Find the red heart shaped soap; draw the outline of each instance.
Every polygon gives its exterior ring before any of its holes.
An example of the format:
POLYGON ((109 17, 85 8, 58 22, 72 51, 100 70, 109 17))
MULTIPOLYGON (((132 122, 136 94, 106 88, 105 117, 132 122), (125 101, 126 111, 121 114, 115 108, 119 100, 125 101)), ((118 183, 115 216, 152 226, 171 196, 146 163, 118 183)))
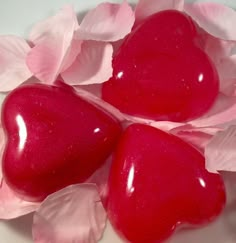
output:
POLYGON ((204 158, 200 152, 177 137, 174 136, 152 127, 140 124, 133 124, 126 129, 119 142, 114 156, 109 179, 109 189, 107 210, 111 222, 117 231, 132 243, 153 243, 160 242, 170 236, 178 224, 190 224, 199 225, 207 222, 219 215, 223 208, 225 203, 225 190, 223 182, 219 174, 213 174, 206 171, 204 158))
POLYGON ((125 113, 158 120, 185 121, 201 116, 211 107, 214 102, 219 90, 219 80, 217 72, 209 57, 200 49, 200 38, 198 34, 194 23, 189 16, 183 13, 172 10, 167 10, 158 13, 151 16, 131 32, 122 45, 114 57, 113 62, 113 76, 108 82, 104 83, 102 93, 103 99, 115 106, 125 113))
POLYGON ((19 87, 9 94, 5 100, 2 109, 2 122, 7 138, 3 160, 3 171, 4 177, 9 186, 21 196, 29 200, 41 200, 49 194, 70 184, 82 182, 86 180, 105 160, 108 157, 117 141, 121 132, 121 127, 118 121, 100 108, 93 105, 78 96, 72 88, 64 86, 50 86, 39 84, 32 84, 19 87))

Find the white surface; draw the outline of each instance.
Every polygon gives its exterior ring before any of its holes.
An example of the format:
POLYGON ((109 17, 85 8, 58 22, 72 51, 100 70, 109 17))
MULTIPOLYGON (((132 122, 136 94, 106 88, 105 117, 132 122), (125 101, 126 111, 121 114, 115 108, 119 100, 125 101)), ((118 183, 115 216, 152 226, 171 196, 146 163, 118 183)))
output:
MULTIPOLYGON (((59 8, 65 4, 72 3, 79 14, 79 18, 84 15, 85 11, 95 6, 99 3, 105 0, 0 0, 0 34, 13 34, 27 37, 27 33, 32 25, 39 20, 51 15, 56 12, 59 8)), ((228 201, 227 206, 224 212, 218 220, 211 224, 199 229, 182 231, 177 233, 174 237, 169 240, 168 243, 236 243, 236 184, 228 186, 228 187, 228 201)), ((6 222, 7 221, 0 221, 0 243, 32 243, 31 234, 32 214, 24 217, 6 222)), ((113 231, 109 224, 101 242, 102 243, 122 243, 113 231)), ((233 7, 236 7, 236 0, 224 0, 226 1, 215 0, 215 2, 221 2, 233 7)), ((231 180, 236 182, 236 175, 227 176, 227 181, 231 180)), ((110 2, 122 2, 118 0, 110 0, 110 2)), ((132 0, 128 2, 136 3, 136 0, 132 0)))

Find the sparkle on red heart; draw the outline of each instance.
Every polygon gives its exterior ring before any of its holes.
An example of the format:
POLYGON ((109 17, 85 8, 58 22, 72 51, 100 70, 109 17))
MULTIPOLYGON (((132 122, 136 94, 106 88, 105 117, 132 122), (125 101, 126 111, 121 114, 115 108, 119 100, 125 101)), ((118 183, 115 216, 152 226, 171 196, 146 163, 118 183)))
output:
POLYGON ((28 200, 41 200, 49 194, 70 184, 82 182, 88 178, 95 170, 99 168, 111 152, 118 139, 121 132, 121 128, 119 122, 109 114, 79 97, 72 88, 65 86, 50 86, 39 84, 32 84, 30 85, 25 85, 16 89, 6 98, 2 108, 2 120, 7 139, 3 160, 3 171, 4 177, 9 186, 21 196, 28 200))
POLYGON ((102 93, 104 99, 118 108, 122 111, 129 114, 159 120, 184 121, 198 117, 205 113, 212 106, 219 91, 219 78, 216 70, 209 58, 200 48, 200 40, 195 25, 189 16, 177 11, 171 10, 166 10, 153 15, 132 31, 121 46, 113 60, 113 76, 108 82, 104 83, 102 93))
POLYGON ((108 215, 112 223, 118 231, 132 243, 141 243, 146 242, 150 243, 159 242, 165 239, 171 235, 178 224, 183 223, 187 223, 198 225, 210 221, 221 213, 225 203, 225 190, 223 182, 219 174, 213 174, 206 171, 204 158, 200 152, 177 137, 173 136, 155 128, 146 125, 134 124, 127 128, 121 138, 114 156, 109 180, 108 215))

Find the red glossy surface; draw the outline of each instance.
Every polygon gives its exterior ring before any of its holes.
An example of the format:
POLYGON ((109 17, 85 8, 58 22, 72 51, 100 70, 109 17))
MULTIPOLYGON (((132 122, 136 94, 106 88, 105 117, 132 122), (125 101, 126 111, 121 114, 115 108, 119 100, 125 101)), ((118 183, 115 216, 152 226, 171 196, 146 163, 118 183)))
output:
POLYGON ((122 136, 115 153, 111 170, 109 181, 108 215, 116 230, 129 240, 132 243, 155 243, 160 242, 171 235, 178 224, 183 223, 187 223, 198 225, 205 223, 212 220, 219 215, 225 204, 225 191, 223 182, 220 175, 207 172, 204 167, 205 163, 204 158, 197 150, 176 137, 155 128, 146 125, 136 124, 129 126, 122 136))
POLYGON ((4 103, 2 110, 2 120, 6 135, 8 138, 3 158, 3 169, 4 177, 11 188, 15 190, 18 194, 29 200, 41 200, 49 194, 70 184, 75 183, 82 182, 90 176, 101 165, 111 152, 118 139, 121 132, 121 128, 117 120, 97 107, 80 98, 73 89, 66 86, 61 87, 38 84, 33 84, 20 87, 9 94, 4 103))
POLYGON ((156 14, 150 17, 133 31, 127 38, 121 46, 113 60, 113 77, 103 85, 103 98, 124 112, 133 115, 159 120, 184 121, 198 117, 205 113, 213 104, 218 93, 219 87, 218 75, 215 68, 208 57, 200 48, 198 44, 198 35, 194 24, 188 15, 172 10, 167 10, 156 14))

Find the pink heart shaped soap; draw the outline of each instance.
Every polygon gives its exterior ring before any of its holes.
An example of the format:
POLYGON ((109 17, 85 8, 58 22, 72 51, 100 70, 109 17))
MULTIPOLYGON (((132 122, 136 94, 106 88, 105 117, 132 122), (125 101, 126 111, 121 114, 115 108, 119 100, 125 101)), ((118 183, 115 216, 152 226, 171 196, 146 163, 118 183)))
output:
POLYGON ((208 56, 203 52, 199 46, 200 40, 194 23, 189 16, 183 13, 172 10, 166 10, 153 15, 146 19, 143 23, 136 27, 126 39, 114 57, 113 62, 113 76, 108 82, 104 83, 102 93, 103 99, 115 106, 125 113, 158 120, 185 121, 201 116, 211 107, 214 102, 219 90, 219 79, 215 68, 208 56))
POLYGON ((100 167, 112 151, 118 139, 121 132, 121 127, 118 121, 100 108, 93 105, 78 96, 72 88, 64 86, 50 86, 39 84, 32 84, 19 87, 9 94, 5 100, 2 109, 2 120, 7 139, 3 159, 3 171, 4 177, 8 185, 19 195, 28 200, 41 200, 49 194, 70 184, 83 182, 97 169, 100 167))
POLYGON ((200 225, 210 221, 220 214, 225 204, 225 190, 223 182, 219 174, 213 174, 206 171, 204 158, 200 152, 177 137, 173 136, 155 128, 146 125, 138 124, 133 124, 128 127, 121 138, 114 156, 110 174, 109 183, 108 205, 107 207, 109 219, 117 231, 132 243, 152 243, 161 242, 172 234, 178 224, 187 224, 200 225))

